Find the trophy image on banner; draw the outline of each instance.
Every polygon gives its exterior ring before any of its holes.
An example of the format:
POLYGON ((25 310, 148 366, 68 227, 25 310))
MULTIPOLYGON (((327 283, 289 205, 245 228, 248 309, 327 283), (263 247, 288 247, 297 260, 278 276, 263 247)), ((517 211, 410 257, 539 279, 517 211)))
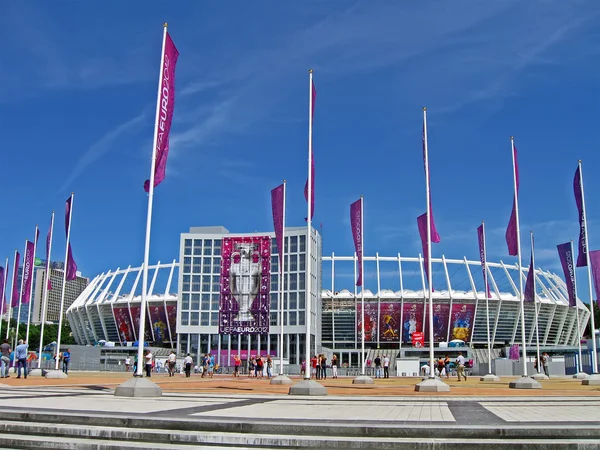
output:
POLYGON ((238 314, 232 321, 239 322, 254 321, 255 319, 250 310, 253 299, 258 295, 261 283, 261 259, 258 245, 253 243, 237 243, 234 247, 234 251, 231 256, 232 262, 230 268, 230 289, 232 297, 237 301, 239 308, 238 314))

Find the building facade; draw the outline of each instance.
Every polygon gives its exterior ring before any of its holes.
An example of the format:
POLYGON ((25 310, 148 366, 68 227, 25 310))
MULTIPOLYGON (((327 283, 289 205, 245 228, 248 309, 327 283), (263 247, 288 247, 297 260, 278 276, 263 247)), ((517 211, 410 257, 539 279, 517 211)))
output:
MULTIPOLYGON (((299 364, 305 355, 307 284, 307 227, 291 227, 285 229, 285 258, 281 283, 279 272, 279 253, 273 232, 255 233, 230 233, 225 227, 194 227, 181 235, 180 248, 179 295, 177 324, 179 353, 195 356, 207 353, 216 354, 221 365, 229 365, 237 353, 243 361, 256 354, 280 356, 279 339, 281 320, 279 309, 279 295, 284 285, 283 305, 283 319, 284 331, 283 356, 291 364, 299 364), (219 318, 222 287, 222 252, 224 239, 249 238, 254 237, 268 237, 271 242, 268 281, 269 330, 267 334, 235 333, 219 334, 219 318)), ((320 265, 322 244, 320 234, 313 228, 311 254, 312 274, 311 293, 311 322, 318 325, 311 327, 311 349, 320 348, 320 329, 321 315, 320 300, 321 270, 320 265)))

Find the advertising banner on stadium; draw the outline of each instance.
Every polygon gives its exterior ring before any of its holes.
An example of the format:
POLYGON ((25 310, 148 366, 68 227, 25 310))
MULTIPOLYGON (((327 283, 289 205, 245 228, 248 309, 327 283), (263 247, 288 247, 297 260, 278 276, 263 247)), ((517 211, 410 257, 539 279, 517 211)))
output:
MULTIPOLYGON (((365 324, 364 328, 365 336, 365 342, 377 342, 378 324, 378 312, 377 310, 378 306, 376 302, 365 302, 364 305, 365 309, 364 318, 365 324)), ((357 339, 362 340, 362 335, 361 333, 363 328, 362 323, 362 310, 361 303, 357 301, 356 306, 357 339)))
POLYGON ((459 339, 466 342, 470 342, 475 310, 475 304, 453 304, 451 311, 451 340, 459 339))
MULTIPOLYGON (((135 330, 140 330, 140 306, 130 306, 131 317, 133 318, 134 322, 135 330)), ((144 341, 151 342, 153 341, 152 336, 151 326, 148 314, 146 314, 145 317, 146 318, 145 322, 145 336, 144 341)), ((140 340, 138 336, 138 341, 140 340)))
POLYGON ((271 238, 267 236, 255 236, 251 237, 227 237, 222 240, 220 301, 219 316, 219 334, 268 334, 270 322, 269 312, 270 304, 269 298, 270 288, 270 262, 271 238))
POLYGON ((114 319, 118 329, 119 335, 121 342, 131 342, 135 341, 135 336, 133 331, 133 327, 129 313, 129 308, 126 306, 119 306, 113 308, 114 319))
POLYGON ((401 305, 399 301, 395 302, 382 302, 380 305, 380 324, 379 329, 381 341, 388 342, 392 341, 397 342, 399 341, 400 333, 400 309, 401 305))
POLYGON ((149 303, 150 316, 150 320, 152 325, 152 329, 154 336, 154 342, 159 343, 171 341, 168 328, 166 315, 165 308, 163 304, 155 304, 149 303))
POLYGON ((403 311, 402 318, 403 324, 402 339, 404 343, 412 343, 412 334, 416 332, 423 332, 423 310, 424 306, 423 303, 403 303, 403 311))
POLYGON ((177 306, 173 304, 167 306, 166 311, 170 330, 171 334, 171 342, 176 342, 177 317, 177 306))
MULTIPOLYGON (((450 314, 450 304, 440 304, 433 304, 433 326, 434 342, 445 342, 448 337, 448 326, 450 314)), ((426 305, 425 320, 425 336, 429 341, 429 310, 428 305, 426 305)))

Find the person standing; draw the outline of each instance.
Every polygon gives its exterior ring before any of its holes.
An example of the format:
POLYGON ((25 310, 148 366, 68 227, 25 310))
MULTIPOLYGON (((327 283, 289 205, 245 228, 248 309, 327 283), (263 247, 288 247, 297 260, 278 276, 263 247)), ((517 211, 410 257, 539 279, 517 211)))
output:
POLYGON ((0 376, 2 378, 6 378, 10 377, 9 373, 10 359, 11 348, 9 342, 8 344, 8 339, 5 339, 3 343, 0 346, 1 359, 0 376))
POLYGON ((69 365, 70 361, 70 349, 67 349, 66 352, 63 352, 63 367, 62 371, 66 374, 68 374, 69 365))
POLYGON ((172 350, 168 357, 167 365, 168 371, 170 377, 174 376, 176 364, 176 355, 174 350, 172 350))
POLYGON ((389 378, 389 368, 390 360, 388 356, 386 355, 385 354, 383 360, 384 378, 389 378))
POLYGON ((332 357, 331 363, 332 371, 332 377, 334 378, 338 378, 337 371, 338 367, 338 363, 337 356, 334 354, 332 357))
POLYGON ((325 380, 327 376, 327 358, 325 354, 324 353, 321 357, 320 363, 321 365, 321 379, 325 380))
POLYGON ((376 378, 381 378, 382 368, 380 355, 377 355, 374 360, 375 366, 375 370, 376 378))
POLYGON ((459 354, 455 361, 457 366, 457 371, 458 381, 461 381, 461 376, 463 377, 465 382, 467 379, 467 377, 464 370, 465 368, 465 359, 461 352, 459 352, 459 354))
POLYGON ((21 367, 23 367, 24 377, 26 380, 27 376, 27 356, 28 348, 27 343, 25 343, 23 339, 20 339, 17 346, 15 350, 15 359, 17 362, 17 378, 21 378, 21 367))
POLYGON ((146 353, 145 358, 145 363, 146 375, 147 377, 151 377, 152 368, 153 356, 150 350, 149 349, 146 353))
POLYGON ((239 377, 239 371, 241 363, 241 361, 238 355, 235 355, 234 358, 234 377, 239 377))
POLYGON ((130 356, 127 356, 125 359, 125 366, 126 372, 130 372, 129 371, 131 364, 131 360, 130 356))
POLYGON ((541 359, 542 367, 545 375, 549 377, 549 355, 545 351, 541 357, 541 359))
POLYGON ((191 368, 193 363, 193 359, 191 357, 189 353, 188 353, 184 360, 185 374, 186 378, 189 378, 191 375, 191 368))

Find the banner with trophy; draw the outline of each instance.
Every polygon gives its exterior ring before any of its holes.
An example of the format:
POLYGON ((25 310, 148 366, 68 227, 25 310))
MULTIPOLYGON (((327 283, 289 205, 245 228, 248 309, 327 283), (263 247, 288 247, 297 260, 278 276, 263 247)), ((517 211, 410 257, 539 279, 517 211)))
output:
POLYGON ((269 312, 271 238, 267 236, 253 236, 251 237, 228 237, 222 239, 220 300, 219 317, 219 334, 269 334, 270 316, 269 312))

